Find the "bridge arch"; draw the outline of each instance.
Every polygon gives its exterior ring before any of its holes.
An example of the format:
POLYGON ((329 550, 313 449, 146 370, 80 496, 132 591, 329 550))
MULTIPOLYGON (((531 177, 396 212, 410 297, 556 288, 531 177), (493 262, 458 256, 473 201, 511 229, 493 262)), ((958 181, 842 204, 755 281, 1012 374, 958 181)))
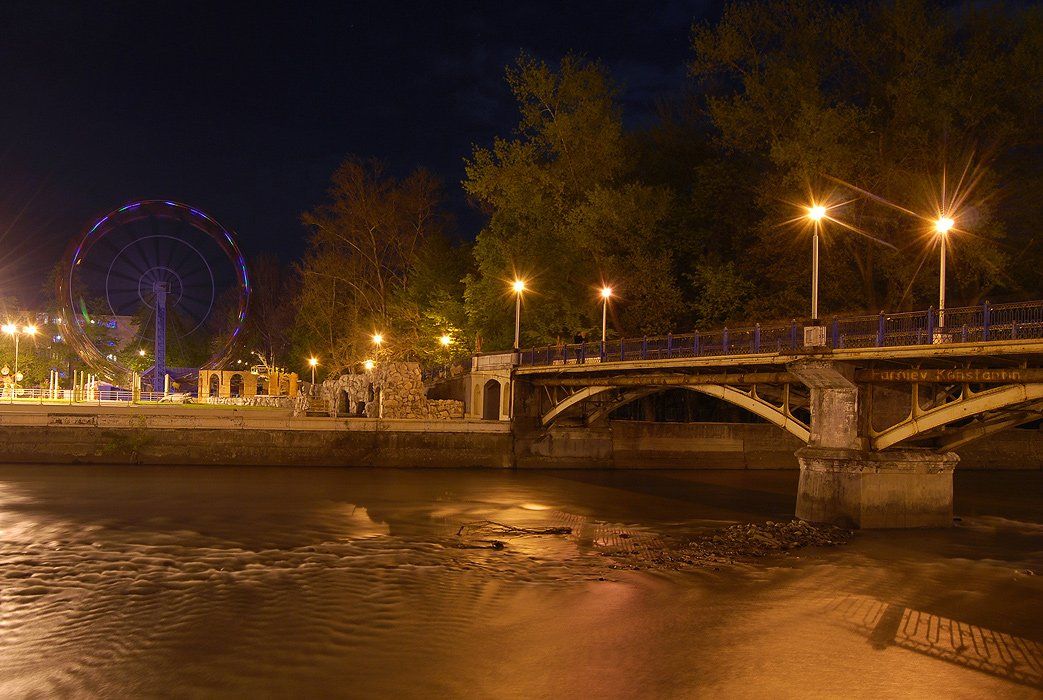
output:
MULTIPOLYGON (((789 432, 806 443, 810 438, 810 427, 792 416, 787 405, 777 406, 759 397, 755 390, 745 391, 729 386, 709 384, 705 385, 694 385, 638 387, 623 393, 617 400, 597 409, 593 418, 599 418, 626 404, 652 394, 672 388, 682 388, 723 400, 746 410, 789 432)), ((542 417, 541 421, 544 426, 548 426, 563 413, 589 399, 616 388, 611 386, 590 386, 577 391, 556 405, 542 417)))
MULTIPOLYGON (((873 449, 883 450, 906 440, 914 439, 930 431, 956 421, 1000 409, 1036 402, 1043 398, 1043 384, 1013 384, 975 393, 964 394, 960 399, 923 411, 915 411, 905 420, 882 431, 874 432, 871 440, 873 449)), ((971 429, 942 443, 950 449, 1018 423, 1007 421, 993 424, 987 428, 973 425, 971 429)), ((1031 414, 1020 422, 1026 422, 1032 419, 1031 414)))

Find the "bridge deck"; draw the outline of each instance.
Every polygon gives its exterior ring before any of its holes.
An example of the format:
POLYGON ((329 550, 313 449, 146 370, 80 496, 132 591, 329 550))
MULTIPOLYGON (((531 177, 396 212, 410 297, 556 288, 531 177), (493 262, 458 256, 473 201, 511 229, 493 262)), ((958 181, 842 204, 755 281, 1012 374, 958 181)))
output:
POLYGON ((921 345, 844 348, 801 349, 770 352, 699 356, 664 356, 622 360, 607 359, 603 362, 599 356, 574 358, 569 360, 562 359, 548 365, 521 365, 515 371, 519 375, 563 374, 650 370, 769 366, 779 367, 803 358, 817 358, 841 361, 898 361, 906 364, 910 361, 946 360, 951 361, 981 358, 1005 358, 1013 362, 1023 357, 1043 355, 1043 338, 1032 339, 921 345))

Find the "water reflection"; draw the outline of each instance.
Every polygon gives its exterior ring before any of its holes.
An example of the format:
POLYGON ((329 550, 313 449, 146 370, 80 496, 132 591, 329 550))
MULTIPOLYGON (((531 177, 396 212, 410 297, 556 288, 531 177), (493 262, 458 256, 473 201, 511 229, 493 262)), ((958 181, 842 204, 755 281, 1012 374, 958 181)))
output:
POLYGON ((794 473, 590 472, 542 473, 260 469, 0 467, 0 696, 316 695, 362 697, 578 697, 820 696, 860 673, 863 695, 895 695, 895 684, 984 697, 1038 682, 1043 625, 1037 607, 1041 577, 1012 581, 1012 571, 1042 568, 1043 531, 1025 493, 1039 493, 1040 477, 973 484, 967 526, 950 532, 860 536, 848 547, 716 571, 673 572, 648 568, 656 554, 710 528, 740 520, 778 519, 792 499, 794 473), (567 535, 502 534, 503 550, 459 548, 461 525, 486 520, 524 529, 569 528, 567 535), (830 615, 822 616, 821 590, 838 591, 830 615))

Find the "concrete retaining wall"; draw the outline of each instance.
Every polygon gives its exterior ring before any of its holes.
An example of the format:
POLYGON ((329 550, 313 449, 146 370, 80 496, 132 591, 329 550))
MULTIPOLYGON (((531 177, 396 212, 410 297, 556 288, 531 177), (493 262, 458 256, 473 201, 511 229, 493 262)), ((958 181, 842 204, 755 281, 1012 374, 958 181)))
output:
MULTIPOLYGON (((292 418, 289 411, 262 409, 155 407, 148 410, 78 406, 24 406, 0 413, 0 463, 65 463, 222 464, 406 467, 751 469, 797 469, 795 453, 802 444, 788 433, 766 424, 702 423, 691 424, 615 421, 603 428, 557 427, 545 434, 538 430, 521 430, 513 437, 508 422, 465 420, 460 421, 292 418)), ((1043 469, 1043 430, 1010 430, 962 448, 959 470, 996 469, 1043 469)))
POLYGON ((101 464, 285 465, 318 466, 480 468, 502 468, 510 466, 511 436, 507 433, 416 432, 399 430, 281 431, 262 431, 250 429, 162 429, 48 426, 44 427, 2 427, 3 463, 101 464))

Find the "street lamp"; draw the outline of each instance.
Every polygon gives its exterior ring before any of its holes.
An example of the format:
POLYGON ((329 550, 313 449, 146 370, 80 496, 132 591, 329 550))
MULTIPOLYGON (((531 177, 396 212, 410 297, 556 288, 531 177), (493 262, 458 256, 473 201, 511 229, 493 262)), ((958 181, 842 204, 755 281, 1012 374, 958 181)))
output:
POLYGON ((516 353, 520 348, 520 317, 522 293, 526 290, 526 286, 524 280, 519 279, 515 279, 512 285, 512 289, 516 296, 516 308, 514 346, 516 353))
POLYGON ((815 204, 809 207, 806 215, 813 225, 813 255, 812 278, 812 305, 811 314, 813 322, 818 320, 819 274, 819 238, 821 223, 826 216, 828 210, 824 206, 815 204))
POLYGON ((384 338, 382 334, 378 332, 373 334, 372 339, 373 344, 379 347, 383 344, 384 338))
POLYGON ((443 334, 439 339, 440 344, 444 347, 448 347, 452 342, 452 337, 447 334, 443 334))
POLYGON ((375 362, 371 359, 366 359, 363 364, 365 370, 370 371, 375 367, 375 362))
POLYGON ((315 383, 315 377, 316 367, 318 363, 318 359, 314 357, 310 357, 308 360, 308 363, 311 369, 311 382, 313 386, 315 383))
POLYGON ((17 325, 9 322, 0 328, 4 333, 13 336, 15 342, 14 375, 14 386, 15 391, 20 380, 18 369, 19 359, 19 343, 20 335, 34 336, 37 332, 37 328, 33 325, 25 325, 20 331, 17 325))
POLYGON ((945 325, 945 299, 946 277, 946 246, 948 234, 955 226, 955 222, 953 218, 946 216, 939 216, 934 223, 935 232, 939 236, 940 244, 940 260, 939 305, 938 326, 939 330, 944 329, 945 325))
POLYGON ((612 296, 612 288, 604 285, 600 291, 603 302, 602 334, 602 344, 604 344, 606 340, 607 324, 607 306, 609 298, 612 296))

